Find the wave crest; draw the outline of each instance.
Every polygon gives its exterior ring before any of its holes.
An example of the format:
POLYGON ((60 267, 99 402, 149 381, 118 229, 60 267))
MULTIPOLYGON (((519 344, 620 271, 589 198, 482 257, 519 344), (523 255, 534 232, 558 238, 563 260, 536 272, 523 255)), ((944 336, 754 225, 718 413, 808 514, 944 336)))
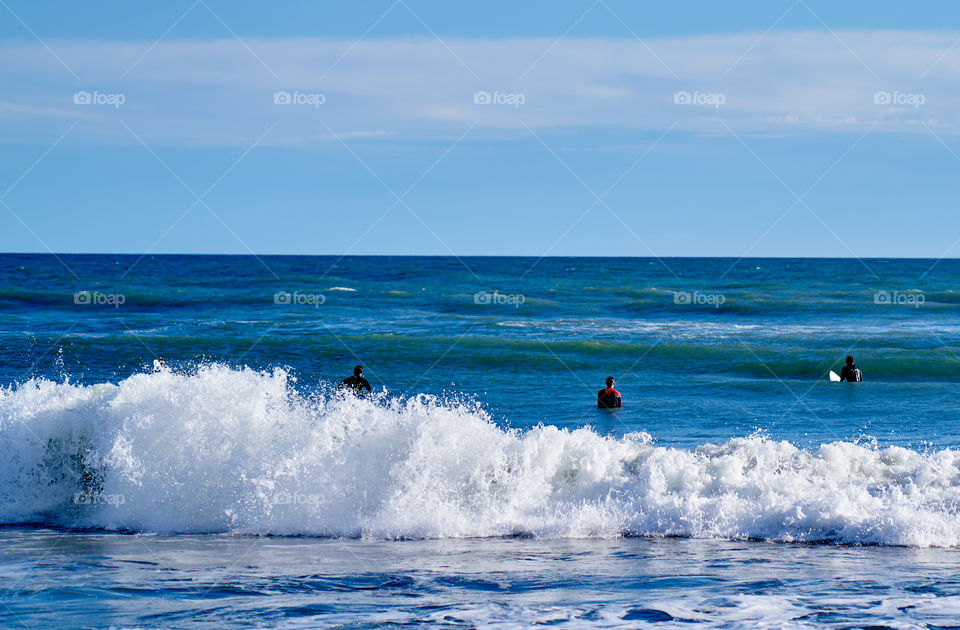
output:
POLYGON ((568 537, 637 535, 735 538, 923 546, 960 545, 960 457, 952 450, 921 453, 905 448, 834 442, 809 450, 756 435, 688 450, 656 446, 646 433, 606 438, 588 429, 564 430, 544 425, 524 431, 499 428, 476 402, 441 401, 433 397, 353 399, 326 392, 303 394, 286 371, 260 372, 209 364, 190 376, 168 372, 134 375, 118 383, 84 386, 37 379, 0 391, 0 524, 36 523, 145 532, 222 532, 384 537, 460 537, 521 535, 568 537))

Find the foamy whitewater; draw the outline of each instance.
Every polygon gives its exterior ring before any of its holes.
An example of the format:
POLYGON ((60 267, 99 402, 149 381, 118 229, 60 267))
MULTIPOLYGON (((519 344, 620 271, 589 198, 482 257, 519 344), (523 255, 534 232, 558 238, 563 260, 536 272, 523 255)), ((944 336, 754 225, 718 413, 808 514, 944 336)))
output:
POLYGON ((951 449, 923 451, 838 440, 808 449, 757 435, 686 449, 657 446, 655 437, 638 431, 619 438, 602 436, 587 427, 573 430, 544 426, 506 431, 493 422, 480 403, 426 396, 396 397, 384 392, 364 401, 320 388, 304 394, 284 369, 265 372, 211 364, 191 375, 166 372, 133 375, 115 384, 79 385, 36 378, 0 392, 0 522, 160 533, 246 533, 394 539, 529 536, 541 538, 651 536, 952 547, 960 544, 960 455, 951 449))

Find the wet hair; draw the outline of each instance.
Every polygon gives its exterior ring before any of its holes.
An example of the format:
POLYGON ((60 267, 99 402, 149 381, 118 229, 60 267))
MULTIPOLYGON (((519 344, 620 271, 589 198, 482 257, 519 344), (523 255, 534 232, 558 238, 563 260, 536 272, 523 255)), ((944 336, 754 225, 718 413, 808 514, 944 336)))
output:
POLYGON ((359 376, 362 374, 363 370, 362 366, 358 365, 354 367, 354 374, 355 376, 359 376))
POLYGON ((847 356, 846 358, 846 362, 849 366, 850 365, 854 364, 854 358, 851 356, 847 356))
POLYGON ((606 379, 606 384, 608 387, 612 385, 615 380, 612 376, 608 376, 606 379))

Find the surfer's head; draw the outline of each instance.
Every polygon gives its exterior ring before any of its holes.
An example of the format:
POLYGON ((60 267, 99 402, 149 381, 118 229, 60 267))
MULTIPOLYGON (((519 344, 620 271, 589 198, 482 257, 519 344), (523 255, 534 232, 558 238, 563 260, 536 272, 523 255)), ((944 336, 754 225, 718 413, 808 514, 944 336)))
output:
POLYGON ((853 365, 854 363, 854 358, 851 356, 847 356, 846 359, 846 364, 849 365, 853 365))
POLYGON ((355 367, 353 372, 356 377, 362 377, 363 373, 363 367, 359 365, 355 366, 355 367))
POLYGON ((612 376, 608 376, 606 379, 606 385, 608 388, 613 386, 615 382, 615 380, 612 376))

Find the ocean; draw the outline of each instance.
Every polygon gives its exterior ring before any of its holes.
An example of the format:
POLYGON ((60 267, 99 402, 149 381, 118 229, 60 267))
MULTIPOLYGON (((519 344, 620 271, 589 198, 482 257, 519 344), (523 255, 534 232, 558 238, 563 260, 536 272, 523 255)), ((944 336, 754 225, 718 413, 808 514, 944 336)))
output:
POLYGON ((960 628, 960 436, 956 408, 960 375, 960 261, 886 259, 354 257, 3 254, 0 261, 0 624, 6 627, 163 628, 461 627, 744 628, 960 628), (374 392, 358 399, 335 388, 360 363, 374 392), (595 397, 610 375, 623 395, 622 410, 597 410, 595 397), (864 383, 829 382, 853 354, 864 383))

